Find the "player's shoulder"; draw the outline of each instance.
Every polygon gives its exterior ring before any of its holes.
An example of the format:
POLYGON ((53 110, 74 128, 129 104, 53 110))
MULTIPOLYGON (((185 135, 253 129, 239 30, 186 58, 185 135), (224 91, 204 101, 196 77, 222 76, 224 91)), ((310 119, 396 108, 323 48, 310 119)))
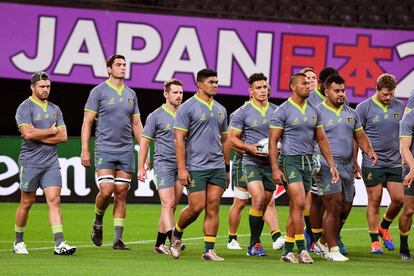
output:
POLYGON ((365 108, 369 106, 372 102, 372 98, 370 97, 367 98, 356 105, 357 108, 362 108, 366 107, 365 108))
POLYGON ((155 118, 160 117, 158 116, 164 112, 164 111, 162 106, 159 107, 153 111, 148 115, 148 119, 149 117, 153 117, 155 118))
POLYGON ((394 105, 399 108, 403 108, 403 109, 405 108, 405 104, 402 100, 395 98, 393 100, 393 105, 394 105))
POLYGON ((60 110, 60 107, 57 105, 49 101, 48 102, 48 106, 52 107, 53 109, 60 110))
POLYGON ((216 108, 222 111, 223 111, 227 112, 226 108, 221 104, 217 101, 213 99, 214 103, 214 106, 216 106, 216 108))
POLYGON ((128 93, 133 96, 136 96, 136 94, 135 90, 134 90, 128 86, 126 85, 124 85, 124 94, 125 92, 128 93))
POLYGON ((25 108, 30 108, 32 104, 31 100, 29 99, 31 98, 29 98, 25 99, 23 102, 22 101, 18 107, 18 109, 25 108))

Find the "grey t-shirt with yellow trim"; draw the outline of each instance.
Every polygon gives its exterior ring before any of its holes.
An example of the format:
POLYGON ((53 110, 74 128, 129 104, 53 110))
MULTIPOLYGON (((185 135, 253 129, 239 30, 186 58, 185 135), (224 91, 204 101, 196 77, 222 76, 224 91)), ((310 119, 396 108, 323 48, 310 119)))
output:
POLYGON ((186 143, 186 166, 188 170, 200 170, 225 168, 224 158, 222 150, 221 135, 227 132, 228 127, 227 120, 227 113, 225 108, 220 104, 214 100, 209 104, 202 100, 196 95, 186 101, 178 108, 174 122, 174 129, 184 130, 188 132, 186 143))
POLYGON ((115 87, 107 80, 91 90, 90 94, 85 106, 85 111, 96 113, 95 151, 102 151, 113 152, 132 151, 133 147, 132 117, 140 115, 136 93, 131 89, 125 85, 119 89, 115 87))
MULTIPOLYGON (((346 105, 342 105, 337 111, 333 107, 329 107, 325 101, 316 107, 320 111, 321 120, 324 130, 329 142, 333 157, 343 160, 351 161, 353 156, 353 148, 354 132, 356 131, 363 130, 356 111, 346 105)), ((321 153, 318 144, 315 144, 315 153, 321 153)))
MULTIPOLYGON (((237 130, 243 133, 243 141, 248 144, 254 144, 258 143, 261 139, 268 138, 269 134, 269 123, 271 119, 273 113, 277 106, 271 103, 267 103, 265 107, 261 108, 254 103, 254 101, 250 101, 250 102, 238 111, 234 116, 231 123, 230 128, 237 130)), ((258 157, 253 155, 249 153, 245 153, 243 157, 243 163, 245 164, 261 166, 268 166, 270 165, 268 157, 258 157)))
POLYGON ((155 144, 154 163, 164 162, 163 163, 176 168, 176 156, 174 138, 174 133, 173 129, 175 114, 170 110, 164 104, 148 115, 142 136, 150 140, 154 140, 155 144))
POLYGON ((322 126, 319 111, 313 105, 309 105, 307 100, 302 108, 298 105, 290 98, 277 108, 272 115, 270 123, 270 128, 276 128, 283 129, 283 134, 281 140, 281 154, 286 155, 302 155, 313 154, 314 148, 314 143, 315 129, 322 126))
MULTIPOLYGON (((414 137, 414 111, 410 110, 405 114, 400 122, 400 127, 399 134, 400 138, 405 137, 411 138, 412 140, 414 137)), ((414 156, 414 141, 413 139, 410 147, 411 154, 412 153, 414 156)))
MULTIPOLYGON (((50 128, 55 122, 57 128, 65 127, 62 113, 59 107, 52 103, 47 101, 43 105, 30 97, 22 102, 17 109, 15 117, 18 128, 24 125, 30 125, 38 129, 43 129, 50 128)), ((22 139, 22 143, 19 158, 19 165, 26 167, 40 167, 40 168, 58 165, 57 146, 43 143, 36 141, 22 139)))
POLYGON ((399 123, 402 118, 404 110, 404 106, 403 102, 394 98, 388 106, 382 104, 373 96, 356 105, 356 111, 362 126, 371 142, 372 146, 378 157, 377 164, 373 167, 372 166, 370 158, 364 153, 363 156, 362 166, 370 168, 387 168, 397 167, 401 166, 401 157, 399 149, 400 145, 399 140, 399 123))

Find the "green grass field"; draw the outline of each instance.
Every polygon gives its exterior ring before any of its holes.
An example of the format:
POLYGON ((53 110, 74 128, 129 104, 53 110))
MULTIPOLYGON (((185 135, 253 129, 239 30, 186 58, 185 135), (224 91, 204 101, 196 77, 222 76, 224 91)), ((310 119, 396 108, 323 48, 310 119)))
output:
MULTIPOLYGON (((343 241, 348 246, 350 262, 341 263, 325 261, 313 254, 315 263, 311 265, 294 265, 280 262, 281 251, 272 251, 270 236, 266 227, 262 236, 262 242, 269 256, 264 258, 246 257, 246 251, 231 251, 226 248, 227 236, 227 217, 229 205, 221 206, 221 221, 216 248, 219 255, 225 258, 225 262, 217 263, 200 260, 203 244, 203 237, 201 224, 203 215, 185 231, 184 238, 187 248, 177 261, 166 255, 158 255, 152 252, 157 230, 157 222, 159 214, 159 205, 141 204, 129 204, 124 239, 132 250, 121 252, 112 250, 113 228, 111 210, 106 213, 104 228, 104 243, 102 247, 95 247, 90 240, 90 233, 94 207, 90 204, 62 204, 65 239, 72 245, 76 245, 78 250, 74 256, 55 256, 52 251, 54 245, 50 228, 47 219, 47 206, 43 204, 36 204, 32 207, 25 235, 25 241, 30 252, 29 256, 12 254, 12 244, 14 240, 14 217, 17 203, 0 203, 0 275, 11 275, 26 274, 35 275, 66 274, 89 275, 99 274, 106 275, 136 274, 143 275, 165 274, 186 275, 242 275, 297 274, 312 273, 308 275, 379 275, 410 275, 413 270, 413 263, 401 262, 398 256, 399 239, 398 230, 395 222, 391 230, 397 247, 397 251, 387 251, 382 255, 370 255, 369 250, 369 238, 365 217, 365 208, 354 208, 343 231, 343 241)), ((245 209, 239 233, 239 240, 246 249, 248 241, 247 211, 245 209)), ((287 215, 287 207, 278 207, 283 230, 287 215)))

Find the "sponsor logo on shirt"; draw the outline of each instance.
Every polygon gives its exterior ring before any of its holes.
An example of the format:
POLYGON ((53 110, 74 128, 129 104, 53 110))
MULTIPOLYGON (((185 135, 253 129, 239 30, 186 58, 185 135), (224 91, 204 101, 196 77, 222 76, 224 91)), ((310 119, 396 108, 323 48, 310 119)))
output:
POLYGON ((112 105, 115 104, 115 100, 113 96, 108 102, 108 105, 112 105))
POLYGON ((299 124, 299 120, 298 117, 295 117, 292 123, 294 125, 298 125, 299 124))
POLYGON ((199 119, 201 121, 206 121, 207 119, 206 113, 205 115, 204 113, 202 114, 201 115, 199 119))
POLYGON ((34 119, 35 121, 39 121, 42 120, 42 117, 40 113, 37 113, 34 119))
POLYGON ((372 121, 375 122, 379 122, 380 120, 379 115, 376 115, 373 119, 372 121))
POLYGON ((171 125, 169 121, 164 128, 164 130, 169 131, 167 130, 171 130, 171 125))
POLYGON ((254 128, 257 128, 258 126, 258 121, 259 120, 255 119, 252 124, 253 129, 254 128))

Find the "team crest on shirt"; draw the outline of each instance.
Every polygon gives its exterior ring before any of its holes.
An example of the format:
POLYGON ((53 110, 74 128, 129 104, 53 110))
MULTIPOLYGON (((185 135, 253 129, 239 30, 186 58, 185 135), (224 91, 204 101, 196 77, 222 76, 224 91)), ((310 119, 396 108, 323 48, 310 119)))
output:
POLYGON ((54 119, 57 120, 58 115, 57 115, 56 111, 53 115, 54 119))
POLYGON ((353 119, 354 120, 352 117, 348 117, 347 120, 349 123, 353 123, 353 119))
POLYGON ((223 119, 224 117, 224 113, 220 112, 219 111, 217 117, 218 115, 218 119, 223 119))
POLYGON ((395 120, 398 120, 399 118, 399 113, 398 112, 394 112, 392 115, 395 120))
POLYGON ((129 98, 127 100, 128 104, 133 104, 134 103, 133 99, 129 98))
POLYGON ((312 120, 313 122, 317 122, 317 117, 316 116, 312 116, 312 120))
POLYGON ((35 121, 39 121, 42 120, 42 117, 40 113, 37 113, 34 119, 35 121))

